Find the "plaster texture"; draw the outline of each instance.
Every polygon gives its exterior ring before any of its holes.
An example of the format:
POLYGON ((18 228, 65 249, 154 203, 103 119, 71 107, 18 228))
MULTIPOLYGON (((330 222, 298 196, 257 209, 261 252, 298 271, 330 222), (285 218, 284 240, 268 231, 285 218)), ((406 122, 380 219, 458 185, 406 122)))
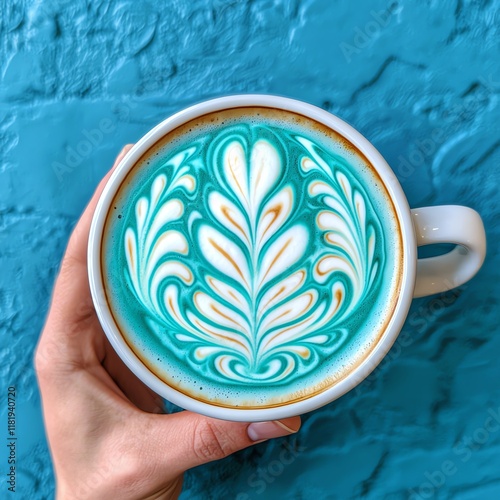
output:
MULTIPOLYGON (((0 438, 5 440, 7 386, 17 386, 18 439, 18 498, 41 499, 53 497, 54 483, 32 363, 34 349, 47 312, 52 287, 69 234, 97 184, 124 143, 133 142, 171 113, 202 100, 231 93, 274 93, 304 100, 333 112, 361 131, 381 152, 398 175, 412 207, 458 203, 477 209, 484 219, 489 246, 485 266, 470 283, 443 295, 415 300, 401 336, 381 366, 355 390, 335 402, 304 417, 302 430, 295 436, 261 444, 214 464, 197 468, 186 475, 183 498, 284 499, 500 499, 500 426, 491 423, 500 420, 500 224, 498 211, 500 171, 500 5, 498 1, 428 0, 342 2, 329 0, 180 1, 2 1, 0 10, 0 391, 0 438)), ((0 445, 1 498, 7 498, 5 446, 0 445)))

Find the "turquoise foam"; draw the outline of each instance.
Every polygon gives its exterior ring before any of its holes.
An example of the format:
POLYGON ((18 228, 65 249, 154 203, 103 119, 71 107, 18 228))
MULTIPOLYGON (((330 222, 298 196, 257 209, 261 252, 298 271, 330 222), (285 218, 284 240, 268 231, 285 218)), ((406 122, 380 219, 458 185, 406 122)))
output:
MULTIPOLYGON (((104 272, 109 299, 120 327, 137 355, 169 385, 205 401, 240 407, 257 407, 299 400, 334 384, 373 349, 391 313, 397 279, 398 239, 397 223, 383 187, 363 157, 332 136, 309 126, 269 115, 236 117, 218 115, 215 122, 196 126, 163 145, 133 171, 113 202, 104 244, 104 272), (262 194, 260 204, 252 209, 238 189, 240 181, 248 184, 250 190, 260 148, 279 162, 272 186, 262 194), (288 215, 261 248, 257 248, 257 230, 273 200, 292 192, 288 215), (295 255, 274 278, 257 287, 254 282, 276 245, 290 236, 291 243, 284 254, 295 255), (241 256, 248 275, 248 284, 236 274, 231 276, 231 260, 204 252, 201 238, 205 233, 215 235, 213 241, 225 242, 228 252, 241 256), (295 273, 306 276, 301 285, 287 297, 262 311, 266 297, 295 273), (248 231, 247 239, 238 234, 236 225, 216 217, 217 204, 210 204, 214 194, 226 200, 248 231), (153 253, 153 249, 170 239, 185 238, 188 250, 153 253), (229 181, 230 147, 241 154, 235 189, 229 181), (161 207, 170 202, 183 207, 182 211, 163 224, 161 207), (338 292, 343 297, 329 322, 325 320, 338 292), (290 314, 288 306, 297 311, 307 299, 315 303, 302 314, 290 314), (135 266, 127 260, 125 240, 130 236, 135 266), (318 272, 320 261, 335 268, 322 278, 318 272), (319 227, 318 216, 333 220, 334 227, 319 227), (212 278, 230 289, 225 295, 211 284, 212 278), (176 266, 180 273, 174 272, 157 279, 168 266, 176 266), (289 332, 296 321, 304 326, 292 336, 289 332), (156 264, 146 272, 150 256, 157 255, 156 264), (339 218, 348 222, 343 230, 337 223, 339 218), (269 319, 284 314, 287 321, 269 319), (241 297, 242 308, 231 297, 241 297), (139 200, 144 218, 139 221, 139 200), (204 307, 195 305, 196 296, 204 307), (359 205, 366 207, 358 214, 359 205)), ((261 176, 270 175, 272 167, 266 165, 261 176)))

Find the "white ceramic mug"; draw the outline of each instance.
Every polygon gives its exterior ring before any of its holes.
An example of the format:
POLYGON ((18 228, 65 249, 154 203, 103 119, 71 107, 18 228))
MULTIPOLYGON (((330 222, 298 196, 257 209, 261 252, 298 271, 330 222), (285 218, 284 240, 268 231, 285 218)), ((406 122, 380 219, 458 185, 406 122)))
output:
POLYGON ((224 97, 200 103, 179 112, 162 122, 137 142, 114 171, 101 196, 92 223, 89 240, 88 259, 89 276, 92 295, 98 316, 109 341, 128 367, 148 386, 161 396, 181 407, 217 418, 239 421, 259 421, 280 419, 308 412, 335 400, 356 386, 377 366, 396 340, 406 318, 412 299, 445 291, 464 283, 473 277, 480 268, 485 257, 486 247, 485 231, 480 216, 474 210, 461 206, 449 206, 428 207, 410 210, 406 197, 395 175, 385 160, 369 141, 353 128, 337 117, 317 107, 292 99, 267 95, 237 95, 224 97), (276 407, 259 409, 242 409, 221 407, 202 402, 180 392, 163 382, 140 361, 126 343, 114 321, 104 294, 101 272, 101 244, 103 227, 112 200, 118 188, 128 172, 149 148, 169 132, 181 125, 202 115, 222 110, 249 106, 281 109, 310 117, 342 135, 360 151, 377 171, 392 199, 400 224, 404 255, 403 278, 395 311, 381 339, 366 359, 335 385, 306 399, 276 407), (458 245, 447 254, 425 259, 417 259, 417 246, 435 243, 452 243, 458 245))

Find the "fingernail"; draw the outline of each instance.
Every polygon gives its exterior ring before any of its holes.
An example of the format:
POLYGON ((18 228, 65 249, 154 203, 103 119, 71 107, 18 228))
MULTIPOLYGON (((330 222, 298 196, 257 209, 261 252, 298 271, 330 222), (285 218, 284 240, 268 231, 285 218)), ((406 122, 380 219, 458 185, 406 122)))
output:
POLYGON ((252 441, 258 441, 290 435, 298 431, 300 424, 295 428, 289 427, 290 423, 285 424, 278 420, 277 421, 259 422, 250 424, 247 429, 247 434, 252 441))

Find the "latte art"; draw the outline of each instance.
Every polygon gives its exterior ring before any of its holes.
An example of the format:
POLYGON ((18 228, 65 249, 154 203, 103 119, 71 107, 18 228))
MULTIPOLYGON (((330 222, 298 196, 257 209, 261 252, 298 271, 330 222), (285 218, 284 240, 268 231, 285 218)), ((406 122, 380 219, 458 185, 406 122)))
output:
POLYGON ((119 293, 122 304, 133 309, 129 326, 140 329, 131 343, 143 346, 140 354, 156 367, 164 365, 167 382, 185 392, 196 392, 200 399, 220 403, 224 394, 238 406, 256 407, 294 399, 293 391, 318 390, 316 375, 328 373, 329 384, 340 376, 339 364, 349 364, 349 352, 360 338, 366 343, 368 317, 380 303, 382 295, 391 289, 393 251, 388 253, 387 231, 361 176, 343 156, 327 149, 321 139, 301 129, 283 127, 271 120, 259 119, 252 121, 231 120, 210 126, 162 154, 144 185, 137 181, 133 195, 128 194, 129 210, 108 247, 119 263, 121 276, 128 285, 119 293), (337 373, 331 373, 337 359, 337 373))

